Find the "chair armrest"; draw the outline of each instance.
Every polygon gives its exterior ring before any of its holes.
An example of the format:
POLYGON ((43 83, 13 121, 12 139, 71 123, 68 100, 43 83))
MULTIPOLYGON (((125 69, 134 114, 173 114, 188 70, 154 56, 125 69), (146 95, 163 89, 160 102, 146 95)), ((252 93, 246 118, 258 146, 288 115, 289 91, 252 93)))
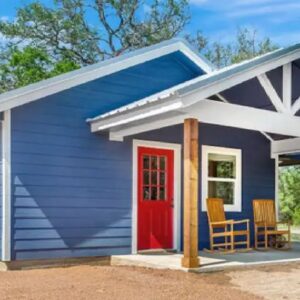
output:
POLYGON ((228 225, 233 224, 234 221, 232 220, 225 220, 227 221, 213 222, 209 223, 213 226, 216 225, 228 225))
POLYGON ((233 223, 235 224, 239 224, 248 223, 251 221, 249 219, 245 219, 243 220, 239 220, 235 221, 234 219, 233 223))

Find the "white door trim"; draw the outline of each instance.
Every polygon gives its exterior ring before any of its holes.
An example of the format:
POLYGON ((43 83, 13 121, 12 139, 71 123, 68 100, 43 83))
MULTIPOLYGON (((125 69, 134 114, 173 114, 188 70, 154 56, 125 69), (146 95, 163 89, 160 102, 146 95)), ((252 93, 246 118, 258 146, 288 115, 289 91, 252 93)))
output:
POLYGON ((181 148, 182 148, 181 144, 158 142, 154 141, 138 140, 134 139, 133 144, 132 179, 132 254, 137 254, 137 220, 138 216, 137 203, 137 190, 138 188, 137 183, 138 163, 137 165, 138 154, 137 147, 146 147, 164 149, 174 150, 174 210, 173 223, 174 221, 173 230, 173 246, 174 250, 180 251, 181 233, 181 148))

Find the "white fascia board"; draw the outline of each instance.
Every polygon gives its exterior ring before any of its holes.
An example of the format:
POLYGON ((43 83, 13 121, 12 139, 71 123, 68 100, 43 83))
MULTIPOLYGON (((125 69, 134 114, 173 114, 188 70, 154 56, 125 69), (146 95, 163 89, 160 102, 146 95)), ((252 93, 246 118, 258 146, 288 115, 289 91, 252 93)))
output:
POLYGON ((199 56, 199 54, 192 50, 190 46, 188 46, 184 41, 179 44, 179 50, 184 54, 192 61, 197 65, 206 73, 211 73, 214 69, 213 65, 209 62, 199 56))
POLYGON ((300 138, 290 138, 288 139, 273 141, 271 144, 271 151, 272 157, 275 157, 276 155, 283 154, 291 153, 300 152, 300 138))
POLYGON ((187 114, 183 114, 178 116, 166 117, 160 120, 154 120, 154 121, 150 118, 141 124, 140 125, 136 125, 123 129, 119 129, 121 130, 114 129, 110 130, 109 135, 109 139, 112 141, 123 141, 124 137, 133 135, 149 131, 166 127, 183 123, 184 119, 188 117, 188 115, 187 114))
POLYGON ((112 129, 110 132, 110 138, 116 140, 122 140, 123 137, 161 128, 181 123, 187 118, 191 117, 196 118, 201 122, 211 124, 238 128, 250 130, 261 131, 284 135, 299 136, 300 138, 300 117, 291 116, 286 114, 234 104, 224 103, 211 100, 203 100, 196 105, 180 109, 182 115, 174 117, 169 117, 166 115, 165 119, 153 121, 151 118, 146 119, 139 125, 134 125, 125 129, 112 129))
POLYGON ((183 105, 180 99, 171 100, 159 102, 152 105, 146 107, 142 107, 141 109, 130 110, 129 112, 122 113, 110 118, 95 121, 91 123, 91 132, 96 132, 105 130, 114 127, 127 124, 133 122, 138 121, 150 117, 154 116, 158 116, 164 113, 180 109, 183 105))
POLYGON ((158 44, 147 48, 134 51, 119 57, 110 59, 100 63, 82 68, 78 70, 49 79, 15 90, 0 95, 0 111, 4 111, 45 97, 73 87, 114 73, 131 67, 157 58, 177 51, 181 51, 191 59, 197 65, 205 71, 211 70, 211 67, 192 50, 181 40, 176 39, 158 44))

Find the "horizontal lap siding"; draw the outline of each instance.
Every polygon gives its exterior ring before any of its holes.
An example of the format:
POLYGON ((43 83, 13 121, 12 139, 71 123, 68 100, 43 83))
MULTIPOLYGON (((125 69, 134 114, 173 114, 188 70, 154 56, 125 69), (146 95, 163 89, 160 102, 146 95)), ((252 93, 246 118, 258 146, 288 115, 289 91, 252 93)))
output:
POLYGON ((13 210, 13 246, 12 253, 13 259, 31 259, 88 256, 96 256, 131 253, 131 246, 132 145, 131 140, 123 143, 109 141, 106 135, 91 134, 86 119, 115 108, 192 78, 201 72, 186 66, 181 56, 177 53, 74 88, 29 104, 13 109, 12 114, 12 178, 13 210))
MULTIPOLYGON (((227 217, 231 219, 240 219, 249 218, 252 222, 253 218, 252 205, 252 200, 256 198, 265 198, 274 199, 275 195, 275 164, 274 160, 270 158, 270 142, 261 134, 257 132, 226 127, 204 124, 200 123, 199 130, 199 141, 200 145, 199 162, 200 169, 199 176, 200 183, 202 178, 201 169, 201 145, 207 145, 242 149, 242 212, 238 212, 227 213, 227 217)), ((146 139, 174 143, 178 143, 182 144, 183 138, 183 129, 181 125, 171 127, 142 134, 136 137, 142 139, 146 139)), ((209 246, 209 238, 207 217, 206 213, 201 211, 201 184, 199 184, 199 247, 202 249, 209 246)), ((253 227, 252 229, 252 241, 253 239, 253 227)))

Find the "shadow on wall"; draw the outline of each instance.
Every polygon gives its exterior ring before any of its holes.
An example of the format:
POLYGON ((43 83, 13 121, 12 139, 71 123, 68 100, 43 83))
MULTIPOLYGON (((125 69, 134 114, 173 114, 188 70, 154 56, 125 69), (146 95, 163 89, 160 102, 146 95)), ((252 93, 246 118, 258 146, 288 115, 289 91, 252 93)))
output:
MULTIPOLYGON (((48 161, 39 166, 38 154, 32 164, 23 164, 21 169, 16 165, 13 181, 13 251, 12 255, 14 259, 30 259, 86 256, 99 256, 115 254, 125 254, 131 252, 131 159, 116 161, 112 163, 104 160, 92 162, 85 168, 75 164, 75 161, 70 160, 70 167, 60 166, 56 157, 47 157, 48 161)), ((131 156, 131 149, 122 149, 123 157, 131 156)), ((110 150, 115 156, 120 150, 120 144, 110 150)))

